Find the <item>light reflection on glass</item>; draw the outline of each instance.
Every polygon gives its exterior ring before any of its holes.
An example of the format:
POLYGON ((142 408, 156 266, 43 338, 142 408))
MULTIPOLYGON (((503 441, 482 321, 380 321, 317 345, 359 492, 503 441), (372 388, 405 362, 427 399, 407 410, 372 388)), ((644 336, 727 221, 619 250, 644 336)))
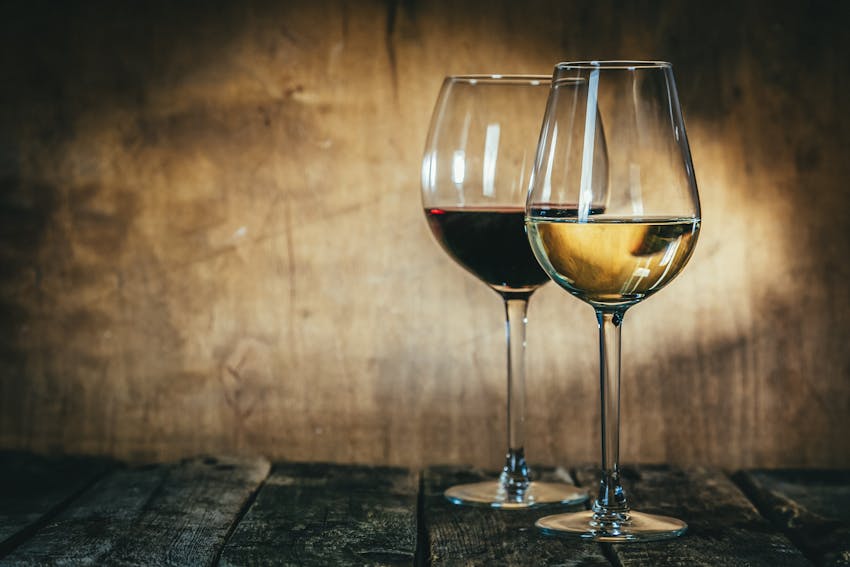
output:
POLYGON ((588 81, 588 92, 585 113, 584 142, 581 166, 581 173, 578 212, 579 222, 586 222, 592 206, 593 196, 592 178, 597 124, 597 102, 599 78, 599 69, 594 69, 590 74, 588 81))
POLYGON ((460 188, 465 178, 465 154, 464 150, 456 150, 453 155, 452 166, 452 181, 460 188))
POLYGON ((485 136, 485 145, 483 159, 483 170, 482 177, 483 193, 486 197, 495 195, 494 182, 499 149, 500 127, 499 123, 492 123, 487 125, 485 136))

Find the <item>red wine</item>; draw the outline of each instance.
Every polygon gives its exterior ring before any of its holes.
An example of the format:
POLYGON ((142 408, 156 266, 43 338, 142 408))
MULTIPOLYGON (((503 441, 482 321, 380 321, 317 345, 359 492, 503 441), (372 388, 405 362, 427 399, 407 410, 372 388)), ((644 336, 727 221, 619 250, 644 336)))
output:
POLYGON ((460 264, 474 275, 498 291, 503 292, 530 292, 550 280, 533 255, 525 232, 524 208, 425 208, 430 228, 442 247, 460 264))

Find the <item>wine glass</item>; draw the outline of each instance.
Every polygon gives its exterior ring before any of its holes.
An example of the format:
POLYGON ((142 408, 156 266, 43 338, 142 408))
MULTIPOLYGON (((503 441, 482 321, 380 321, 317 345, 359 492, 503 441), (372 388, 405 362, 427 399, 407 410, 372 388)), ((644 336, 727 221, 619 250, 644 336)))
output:
POLYGON ((444 81, 434 109, 422 164, 422 202, 429 227, 442 248, 459 264, 499 294, 503 299, 506 317, 507 361, 507 452, 505 464, 498 480, 452 486, 444 494, 452 503, 502 508, 526 508, 543 504, 584 502, 588 495, 569 484, 531 481, 524 453, 525 366, 524 361, 527 304, 532 293, 549 279, 533 256, 525 233, 524 208, 530 174, 551 78, 547 76, 469 75, 447 77, 444 81))
POLYGON ((688 525, 677 519, 631 511, 620 482, 619 449, 620 332, 625 311, 667 285, 689 261, 700 229, 700 207, 695 177, 671 65, 665 62, 621 61, 593 61, 558 64, 555 68, 526 207, 526 225, 532 249, 549 276, 569 293, 594 307, 599 327, 600 355, 602 475, 599 493, 590 511, 541 517, 535 524, 545 533, 571 535, 603 542, 650 541, 683 535, 688 525), (603 145, 607 149, 608 169, 604 172, 596 169, 597 153, 603 145), (605 145, 597 142, 603 121, 605 125, 605 145))

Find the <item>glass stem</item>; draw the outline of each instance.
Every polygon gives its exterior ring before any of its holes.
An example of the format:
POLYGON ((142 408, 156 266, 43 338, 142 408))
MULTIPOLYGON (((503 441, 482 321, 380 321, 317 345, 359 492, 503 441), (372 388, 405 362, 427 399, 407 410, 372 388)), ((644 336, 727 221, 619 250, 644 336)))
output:
POLYGON ((500 480, 509 497, 513 499, 521 499, 530 482, 529 473, 524 454, 525 386, 525 356, 527 313, 527 307, 530 294, 516 294, 504 297, 506 321, 507 365, 507 437, 508 449, 505 463, 500 480))
POLYGON ((600 374, 602 473, 599 494, 592 507, 595 521, 604 524, 616 524, 629 520, 626 496, 620 482, 619 456, 620 408, 621 331, 622 322, 625 310, 611 311, 596 310, 599 328, 600 348, 600 374))

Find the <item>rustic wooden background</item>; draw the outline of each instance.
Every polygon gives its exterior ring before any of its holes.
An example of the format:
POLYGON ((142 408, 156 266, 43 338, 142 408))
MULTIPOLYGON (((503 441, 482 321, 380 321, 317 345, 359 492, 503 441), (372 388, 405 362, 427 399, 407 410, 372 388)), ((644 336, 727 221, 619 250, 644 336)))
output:
MULTIPOLYGON (((550 72, 555 61, 582 58, 659 58, 673 60, 701 190, 704 224, 696 254, 678 281, 628 314, 624 332, 623 459, 730 466, 850 466, 850 210, 848 2, 791 2, 437 1, 123 2, 4 2, 0 30, 0 448, 107 454, 137 461, 212 452, 294 459, 418 466, 437 462, 499 467, 504 449, 504 349, 501 305, 497 296, 453 264, 431 239, 419 203, 419 162, 432 106, 444 74, 478 72, 550 72)), ((563 464, 597 460, 597 334, 591 309, 550 284, 534 296, 530 310, 528 452, 533 462, 563 464)))

